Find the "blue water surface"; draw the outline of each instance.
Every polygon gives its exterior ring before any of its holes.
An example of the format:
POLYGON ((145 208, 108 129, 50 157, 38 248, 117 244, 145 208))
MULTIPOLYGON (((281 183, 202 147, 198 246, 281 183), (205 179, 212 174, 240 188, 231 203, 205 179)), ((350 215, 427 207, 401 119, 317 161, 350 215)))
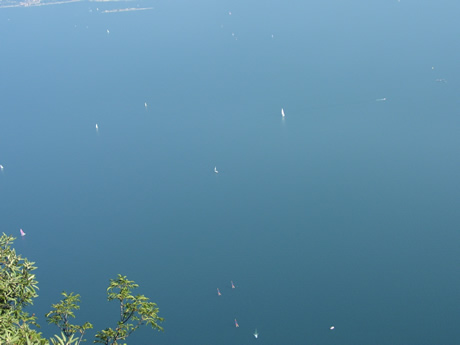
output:
MULTIPOLYGON (((263 1, 143 1, 131 3, 81 2, 63 5, 0 10, 0 106, 0 219, 0 231, 18 236, 21 227, 28 235, 15 241, 15 250, 37 263, 40 295, 29 311, 37 313, 43 334, 50 337, 59 330, 47 325, 44 316, 63 290, 80 293, 82 301, 76 322, 91 321, 97 330, 115 325, 119 307, 105 300, 109 279, 120 273, 139 283, 141 292, 159 305, 165 333, 142 329, 129 338, 128 344, 325 344, 426 345, 459 343, 457 328, 460 307, 459 246, 460 162, 458 158, 460 89, 458 1, 263 1), (102 13, 105 9, 153 6, 149 11, 102 13), (252 335, 256 327, 260 335, 257 340, 252 335)), ((87 333, 92 343, 94 332, 87 333)))

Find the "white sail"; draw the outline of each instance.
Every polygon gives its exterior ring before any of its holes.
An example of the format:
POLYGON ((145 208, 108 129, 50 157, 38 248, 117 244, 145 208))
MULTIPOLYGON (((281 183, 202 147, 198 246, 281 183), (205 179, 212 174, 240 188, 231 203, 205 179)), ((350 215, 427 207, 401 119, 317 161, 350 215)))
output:
POLYGON ((282 117, 285 117, 284 109, 282 107, 281 112, 282 117))
POLYGON ((253 336, 257 339, 259 335, 257 331, 257 329, 256 329, 253 335, 255 335, 253 336))

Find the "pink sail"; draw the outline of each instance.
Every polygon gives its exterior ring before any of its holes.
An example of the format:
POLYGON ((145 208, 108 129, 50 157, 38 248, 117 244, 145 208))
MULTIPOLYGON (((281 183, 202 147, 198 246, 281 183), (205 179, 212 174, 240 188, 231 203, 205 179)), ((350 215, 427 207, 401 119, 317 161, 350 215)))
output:
POLYGON ((232 280, 231 283, 232 289, 235 289, 235 286, 232 280))
POLYGON ((20 233, 22 237, 26 235, 26 233, 21 229, 20 228, 20 233))
POLYGON ((219 289, 217 287, 217 292, 218 296, 221 296, 221 293, 219 289))
POLYGON ((235 321, 235 327, 237 327, 238 329, 239 325, 237 322, 236 317, 234 321, 235 321))

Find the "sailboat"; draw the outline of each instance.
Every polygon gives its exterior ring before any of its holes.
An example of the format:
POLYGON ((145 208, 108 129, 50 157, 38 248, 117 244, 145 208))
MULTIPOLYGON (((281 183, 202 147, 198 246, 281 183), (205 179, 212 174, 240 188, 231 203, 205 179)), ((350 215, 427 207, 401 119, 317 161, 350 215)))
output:
POLYGON ((144 104, 144 105, 147 110, 148 105, 146 101, 144 104))
POLYGON ((236 317, 234 321, 235 321, 235 327, 237 327, 238 329, 239 325, 237 322, 236 317))
POLYGON ((214 171, 217 175, 218 171, 215 165, 214 170, 214 171))
POLYGON ((0 164, 0 171, 3 171, 4 168, 3 165, 0 164))
POLYGON ((233 281, 231 281, 231 285, 232 289, 235 289, 235 285, 234 285, 233 281))
POLYGON ((219 288, 217 288, 217 292, 218 296, 221 296, 221 292, 220 292, 219 288))
POLYGON ((26 234, 22 229, 20 229, 20 233, 23 238, 26 234))
POLYGON ((281 112, 281 114, 284 119, 285 116, 284 110, 282 107, 281 112))
POLYGON ((259 335, 257 331, 257 329, 256 329, 253 335, 255 335, 253 336, 257 339, 259 335))

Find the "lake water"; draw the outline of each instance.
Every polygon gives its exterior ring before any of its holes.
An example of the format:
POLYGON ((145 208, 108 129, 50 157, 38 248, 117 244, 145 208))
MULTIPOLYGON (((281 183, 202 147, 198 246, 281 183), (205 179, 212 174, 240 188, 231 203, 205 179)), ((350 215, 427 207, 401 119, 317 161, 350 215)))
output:
POLYGON ((100 13, 123 4, 86 2, 56 6, 0 10, 1 94, 0 139, 0 231, 19 236, 19 227, 28 234, 14 243, 17 251, 38 264, 39 297, 29 311, 37 313, 44 334, 49 337, 58 330, 46 324, 44 316, 63 290, 79 293, 83 301, 76 322, 92 321, 96 331, 116 324, 117 306, 106 301, 107 282, 119 272, 140 285, 139 291, 159 305, 165 333, 142 329, 129 338, 128 344, 325 344, 425 345, 458 343, 460 292, 459 264, 460 144, 459 1, 264 1, 184 1, 128 2, 125 7, 153 6, 154 10, 122 13, 100 13), (257 327, 259 339, 251 335, 257 327))

